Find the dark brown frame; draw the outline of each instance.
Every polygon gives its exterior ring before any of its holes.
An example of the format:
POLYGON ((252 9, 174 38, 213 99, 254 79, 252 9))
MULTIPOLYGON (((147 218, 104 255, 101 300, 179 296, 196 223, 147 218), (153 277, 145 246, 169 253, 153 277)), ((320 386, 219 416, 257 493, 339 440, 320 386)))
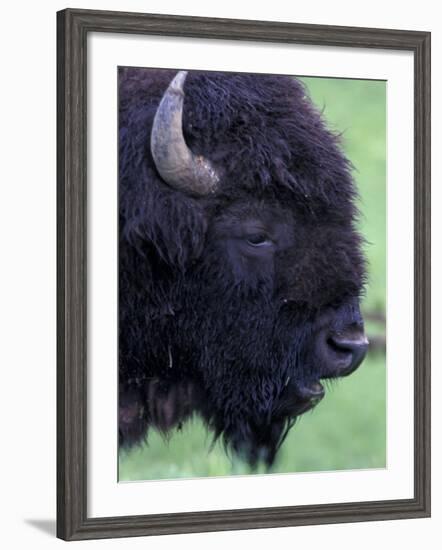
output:
POLYGON ((424 517, 430 516, 430 32, 424 32, 192 17, 68 9, 57 13, 57 160, 57 231, 58 260, 57 265, 58 334, 57 429, 57 537, 67 540, 213 531, 424 517), (87 236, 86 213, 87 199, 86 146, 87 34, 93 32, 130 33, 187 37, 387 49, 412 51, 414 55, 415 172, 414 176, 415 204, 414 279, 415 283, 414 358, 415 397, 414 408, 414 499, 249 509, 95 518, 87 518, 87 427, 86 423, 87 385, 87 236))

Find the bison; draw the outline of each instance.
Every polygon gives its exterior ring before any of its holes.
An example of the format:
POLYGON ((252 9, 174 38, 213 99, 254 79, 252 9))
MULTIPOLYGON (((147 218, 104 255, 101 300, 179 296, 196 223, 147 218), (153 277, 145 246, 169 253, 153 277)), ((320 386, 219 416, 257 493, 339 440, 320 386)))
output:
POLYGON ((215 436, 252 466, 262 462, 270 467, 289 429, 299 415, 314 407, 325 396, 322 380, 349 375, 358 367, 368 349, 359 304, 364 288, 366 270, 361 237, 357 231, 356 188, 338 136, 330 131, 298 79, 277 75, 119 68, 119 441, 123 448, 145 440, 151 427, 166 434, 197 413, 215 436))

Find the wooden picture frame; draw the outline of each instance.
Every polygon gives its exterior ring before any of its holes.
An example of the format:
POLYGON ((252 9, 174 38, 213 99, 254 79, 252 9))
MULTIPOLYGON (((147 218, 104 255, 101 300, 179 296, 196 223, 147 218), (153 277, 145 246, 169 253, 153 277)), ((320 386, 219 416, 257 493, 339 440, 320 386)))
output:
POLYGON ((197 532, 425 517, 430 516, 430 33, 423 32, 222 19, 68 9, 57 13, 57 127, 57 193, 58 300, 57 399, 57 537, 67 540, 197 532), (278 43, 307 44, 411 51, 414 57, 414 107, 415 133, 414 156, 415 229, 414 252, 415 309, 414 320, 414 499, 329 504, 114 517, 88 518, 87 513, 87 230, 86 222, 87 192, 86 104, 87 100, 87 37, 90 32, 141 34, 198 38, 210 38, 278 43))

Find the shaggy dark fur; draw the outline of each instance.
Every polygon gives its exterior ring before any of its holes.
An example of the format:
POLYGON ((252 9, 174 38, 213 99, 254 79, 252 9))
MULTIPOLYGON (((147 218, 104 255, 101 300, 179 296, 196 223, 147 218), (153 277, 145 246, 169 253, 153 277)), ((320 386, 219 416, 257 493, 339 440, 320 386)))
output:
POLYGON ((119 72, 119 195, 120 205, 119 294, 120 443, 126 446, 144 439, 150 426, 166 432, 198 412, 213 432, 254 465, 259 459, 271 464, 292 421, 307 408, 299 389, 322 378, 337 376, 324 361, 319 342, 327 332, 362 324, 358 306, 364 280, 364 263, 355 227, 355 190, 348 163, 342 153, 337 137, 328 131, 301 84, 292 77, 245 74, 190 72, 185 83, 184 134, 191 151, 206 156, 221 174, 220 190, 209 197, 193 198, 169 187, 157 173, 150 151, 150 130, 158 104, 175 71, 123 68, 119 72), (264 246, 253 246, 254 242, 265 239, 264 246))

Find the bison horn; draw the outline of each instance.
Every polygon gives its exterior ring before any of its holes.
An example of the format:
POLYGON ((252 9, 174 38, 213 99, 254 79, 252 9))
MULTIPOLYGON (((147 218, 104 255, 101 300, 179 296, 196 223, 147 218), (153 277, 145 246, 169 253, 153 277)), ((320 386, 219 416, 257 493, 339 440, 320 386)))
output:
POLYGON ((188 147, 184 138, 182 124, 184 94, 183 87, 188 71, 179 71, 170 84, 162 98, 154 118, 151 136, 151 151, 155 165, 163 180, 171 186, 179 190, 196 195, 206 195, 215 191, 219 180, 218 175, 209 161, 202 156, 195 155, 188 147))

